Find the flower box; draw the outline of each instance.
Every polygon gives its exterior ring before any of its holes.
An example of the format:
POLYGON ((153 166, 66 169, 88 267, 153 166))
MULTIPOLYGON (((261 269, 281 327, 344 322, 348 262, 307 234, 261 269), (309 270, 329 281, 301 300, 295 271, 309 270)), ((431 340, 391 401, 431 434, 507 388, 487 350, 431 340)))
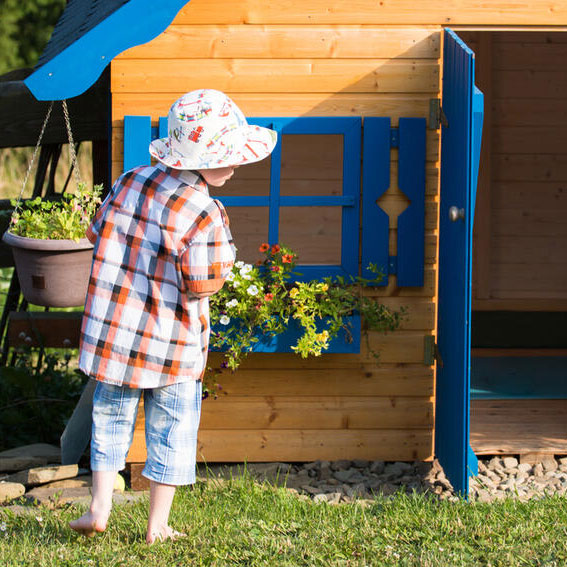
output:
MULTIPOLYGON (((274 336, 268 336, 259 332, 255 335, 259 340, 253 344, 251 352, 262 353, 290 353, 294 352, 291 347, 294 346, 299 338, 303 333, 303 329, 296 320, 290 320, 288 328, 281 334, 274 336)), ((361 332, 361 318, 359 314, 355 314, 345 318, 348 322, 349 326, 350 336, 342 328, 337 336, 330 341, 329 348, 324 351, 324 353, 337 353, 354 354, 360 352, 361 332)), ((223 325, 216 325, 212 329, 213 333, 223 329, 223 325)), ((211 347, 210 351, 217 352, 222 352, 226 349, 211 347)))

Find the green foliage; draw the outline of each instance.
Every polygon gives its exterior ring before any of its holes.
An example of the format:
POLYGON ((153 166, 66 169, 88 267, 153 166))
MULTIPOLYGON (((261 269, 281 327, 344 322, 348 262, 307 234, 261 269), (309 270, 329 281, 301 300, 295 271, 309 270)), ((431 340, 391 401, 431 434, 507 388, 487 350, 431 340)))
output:
POLYGON ((70 355, 61 356, 56 350, 44 355, 41 360, 37 352, 29 350, 18 355, 14 364, 10 366, 0 366, 0 450, 31 443, 44 442, 58 445, 60 437, 81 393, 86 379, 80 372, 69 368, 70 355))
POLYGON ((509 499, 488 504, 440 501, 429 495, 399 493, 390 498, 378 497, 372 502, 331 505, 302 498, 285 489, 258 484, 248 475, 221 481, 213 480, 177 490, 171 516, 171 527, 187 533, 188 537, 149 546, 145 544, 148 500, 114 506, 106 533, 87 539, 69 530, 68 523, 83 512, 75 506, 56 509, 32 508, 29 513, 16 513, 0 508, 0 564, 4 566, 65 567, 171 567, 175 566, 254 567, 559 567, 567 565, 567 500, 561 496, 541 498, 525 502, 509 499))
POLYGON ((36 64, 50 37, 54 27, 66 4, 66 0, 1 0, 0 5, 0 74, 23 67, 31 67, 36 64))
POLYGON ((363 292, 364 287, 380 281, 382 277, 375 267, 371 267, 376 274, 375 279, 355 278, 327 278, 323 281, 292 282, 297 256, 293 251, 285 246, 262 244, 259 251, 265 253, 265 259, 254 266, 240 261, 236 263, 223 288, 210 299, 211 323, 215 329, 211 334, 211 346, 226 350, 226 357, 223 366, 235 371, 244 357, 253 347, 259 333, 272 337, 284 332, 292 320, 297 320, 303 333, 292 349, 304 358, 311 356, 320 356, 342 329, 349 335, 348 317, 357 311, 363 318, 365 330, 384 332, 398 329, 406 310, 392 311, 374 298, 365 296, 363 292))
MULTIPOLYGON (((13 215, 9 230, 16 235, 30 238, 43 239, 68 239, 77 241, 85 237, 86 231, 101 201, 102 185, 96 185, 90 191, 85 183, 79 183, 76 192, 72 194, 64 194, 60 201, 45 200, 40 197, 22 203, 13 215)), ((11 203, 15 208, 17 204, 14 199, 11 203)))

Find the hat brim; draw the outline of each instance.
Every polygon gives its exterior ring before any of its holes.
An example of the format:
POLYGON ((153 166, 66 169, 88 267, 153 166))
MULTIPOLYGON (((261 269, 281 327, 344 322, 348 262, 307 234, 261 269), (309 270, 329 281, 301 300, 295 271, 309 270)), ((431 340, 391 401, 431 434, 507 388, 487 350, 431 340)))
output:
POLYGON ((241 128, 241 142, 233 148, 230 154, 221 159, 204 157, 200 159, 188 158, 173 154, 169 137, 154 140, 150 143, 149 152, 157 160, 167 166, 176 169, 187 170, 214 169, 253 163, 263 160, 271 154, 277 142, 277 133, 273 130, 258 126, 248 126, 241 128))

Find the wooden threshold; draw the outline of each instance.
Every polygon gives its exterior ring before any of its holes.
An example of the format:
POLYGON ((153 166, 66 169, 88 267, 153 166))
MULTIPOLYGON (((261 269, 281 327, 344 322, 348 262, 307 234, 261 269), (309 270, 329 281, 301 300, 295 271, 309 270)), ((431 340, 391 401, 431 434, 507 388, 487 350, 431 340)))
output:
POLYGON ((567 299, 563 298, 553 298, 537 299, 533 298, 517 299, 473 299, 472 306, 472 311, 517 311, 528 312, 532 311, 557 312, 562 312, 567 311, 567 299))
POLYGON ((476 455, 496 455, 500 454, 517 455, 526 455, 532 453, 563 455, 567 454, 567 400, 514 400, 471 400, 470 437, 470 444, 476 455))
POLYGON ((535 348, 537 349, 513 348, 473 348, 471 351, 471 356, 480 358, 481 357, 552 357, 556 356, 558 357, 567 356, 567 349, 535 348))

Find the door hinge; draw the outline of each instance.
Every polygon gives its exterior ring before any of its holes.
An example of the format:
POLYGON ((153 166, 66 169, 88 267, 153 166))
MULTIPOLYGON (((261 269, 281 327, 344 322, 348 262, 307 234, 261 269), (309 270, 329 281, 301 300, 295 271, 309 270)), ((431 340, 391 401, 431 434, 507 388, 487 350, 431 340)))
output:
POLYGON ((424 364, 428 366, 432 366, 436 362, 442 369, 443 365, 443 361, 437 344, 435 341, 435 337, 431 335, 426 335, 424 338, 424 364))
POLYGON ((449 127, 448 121, 445 114, 444 114, 440 99, 436 98, 430 99, 429 116, 429 121, 428 128, 435 130, 439 129, 441 125, 445 127, 449 127))

